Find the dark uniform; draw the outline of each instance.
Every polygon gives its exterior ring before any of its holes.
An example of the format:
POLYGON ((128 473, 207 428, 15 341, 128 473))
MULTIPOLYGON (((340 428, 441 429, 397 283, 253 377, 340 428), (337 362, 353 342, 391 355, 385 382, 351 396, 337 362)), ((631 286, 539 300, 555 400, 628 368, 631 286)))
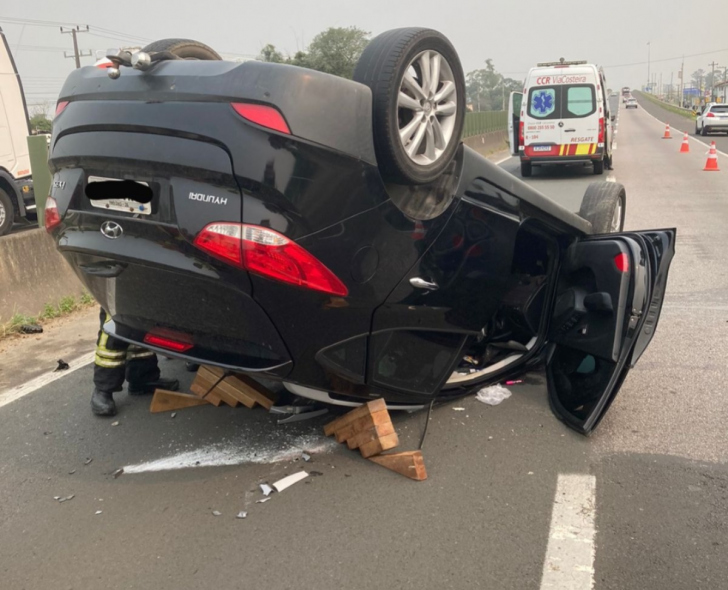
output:
POLYGON ((102 309, 100 313, 100 327, 97 340, 94 370, 94 390, 91 402, 92 410, 97 415, 113 416, 117 412, 112 394, 122 390, 124 381, 128 381, 128 394, 135 395, 153 393, 154 389, 159 388, 176 391, 180 385, 175 379, 161 379, 156 355, 151 351, 110 336, 103 331, 103 325, 112 318, 102 309))

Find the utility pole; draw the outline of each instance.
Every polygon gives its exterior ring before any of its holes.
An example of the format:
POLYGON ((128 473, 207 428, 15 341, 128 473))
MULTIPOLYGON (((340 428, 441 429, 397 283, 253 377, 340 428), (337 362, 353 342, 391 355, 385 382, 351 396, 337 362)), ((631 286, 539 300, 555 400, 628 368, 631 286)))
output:
POLYGON ((668 95, 668 101, 672 103, 673 93, 673 78, 674 72, 671 71, 671 75, 669 88, 668 95))
POLYGON ((87 53, 79 52, 77 38, 77 33, 89 32, 89 28, 86 24, 84 29, 78 25, 69 29, 65 29, 64 27, 60 27, 61 34, 72 34, 73 42, 73 55, 68 55, 66 51, 63 55, 67 58, 75 58, 76 69, 81 68, 80 57, 85 57, 93 55, 89 49, 87 53))
POLYGON ((708 64, 712 67, 711 80, 711 102, 715 102, 715 68, 718 64, 714 61, 710 64, 708 64))
POLYGON ((679 79, 680 79, 679 103, 681 107, 684 106, 684 55, 682 60, 679 79))
POLYGON ((650 41, 647 42, 648 52, 648 59, 647 80, 647 91, 650 92, 650 82, 651 84, 650 72, 651 50, 650 41))

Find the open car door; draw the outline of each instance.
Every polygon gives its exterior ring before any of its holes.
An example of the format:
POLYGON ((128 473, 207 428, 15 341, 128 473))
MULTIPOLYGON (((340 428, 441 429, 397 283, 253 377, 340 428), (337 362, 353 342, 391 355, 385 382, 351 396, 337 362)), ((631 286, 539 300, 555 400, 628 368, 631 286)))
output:
POLYGON ((562 264, 549 333, 551 347, 547 361, 547 375, 550 404, 555 414, 569 426, 583 434, 589 434, 603 417, 624 381, 629 369, 633 367, 653 337, 662 307, 669 266, 674 254, 675 229, 613 234, 586 238, 571 245, 562 264))
POLYGON ((511 155, 518 155, 519 151, 519 129, 521 108, 523 93, 519 92, 511 92, 509 99, 508 120, 508 129, 507 140, 510 147, 510 151, 511 155))

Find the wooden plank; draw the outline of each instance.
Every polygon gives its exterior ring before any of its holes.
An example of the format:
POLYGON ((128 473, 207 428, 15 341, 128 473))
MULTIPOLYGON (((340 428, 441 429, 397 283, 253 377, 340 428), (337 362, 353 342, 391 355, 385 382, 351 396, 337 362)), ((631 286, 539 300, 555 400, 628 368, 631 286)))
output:
POLYGON ((236 400, 246 406, 247 408, 252 409, 256 403, 254 399, 246 394, 246 393, 239 390, 230 383, 229 383, 228 379, 220 382, 215 389, 215 391, 236 400))
POLYGON ((377 411, 386 410, 386 404, 383 399, 379 398, 379 399, 371 401, 353 410, 324 426, 324 432, 326 436, 331 436, 339 429, 344 427, 361 418, 377 411))
MULTIPOLYGON (((201 366, 192 385, 199 387, 194 389, 191 386, 191 390, 201 396, 217 383, 215 387, 204 399, 209 399, 215 397, 232 407, 236 407, 240 402, 236 396, 232 395, 228 388, 224 386, 224 381, 218 382, 220 378, 224 374, 223 370, 216 367, 201 366)), ((247 406, 252 408, 252 405, 247 406)))
POLYGON ((387 450, 394 448, 399 444, 398 435, 394 433, 379 438, 361 445, 359 448, 362 457, 367 458, 387 450))
POLYGON ((256 403, 268 410, 274 405, 278 397, 275 393, 271 391, 247 375, 237 374, 229 379, 229 381, 255 399, 256 403))
POLYGON ((390 423, 391 425, 391 417, 386 409, 362 417, 335 432, 336 441, 341 443, 345 442, 356 435, 375 426, 390 423))
POLYGON ((421 451, 413 451, 389 454, 383 454, 369 457, 370 460, 384 467, 414 480, 422 481, 428 478, 421 451))
POLYGON ((353 450, 367 443, 377 439, 394 433, 395 432, 393 424, 389 421, 385 423, 373 426, 370 428, 357 433, 346 441, 348 448, 353 450))
POLYGON ((203 379, 196 378, 190 387, 190 391, 200 398, 205 400, 218 407, 223 403, 221 399, 214 390, 208 393, 208 391, 213 384, 209 384, 203 379))
POLYGON ((150 405, 150 413, 157 413, 170 411, 203 405, 208 405, 208 401, 199 397, 192 395, 176 392, 160 389, 156 389, 150 405))

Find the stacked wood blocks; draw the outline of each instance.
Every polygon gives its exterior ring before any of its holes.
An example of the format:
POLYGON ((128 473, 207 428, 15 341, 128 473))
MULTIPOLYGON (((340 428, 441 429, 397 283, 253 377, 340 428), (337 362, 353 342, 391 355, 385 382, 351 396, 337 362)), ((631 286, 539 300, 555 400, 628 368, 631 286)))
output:
POLYGON ((326 436, 335 436, 337 442, 344 443, 351 449, 358 449, 363 457, 371 460, 385 467, 415 480, 424 480, 427 476, 421 451, 387 454, 380 454, 384 451, 395 448, 400 443, 392 423, 384 400, 379 399, 364 404, 325 426, 324 431, 326 436))
POLYGON ((162 390, 155 391, 150 412, 163 412, 211 403, 216 406, 223 404, 234 407, 241 404, 249 408, 259 405, 269 411, 275 402, 275 395, 267 389, 249 377, 237 374, 228 376, 223 379, 224 370, 217 367, 207 366, 201 366, 190 388, 194 395, 162 390))

